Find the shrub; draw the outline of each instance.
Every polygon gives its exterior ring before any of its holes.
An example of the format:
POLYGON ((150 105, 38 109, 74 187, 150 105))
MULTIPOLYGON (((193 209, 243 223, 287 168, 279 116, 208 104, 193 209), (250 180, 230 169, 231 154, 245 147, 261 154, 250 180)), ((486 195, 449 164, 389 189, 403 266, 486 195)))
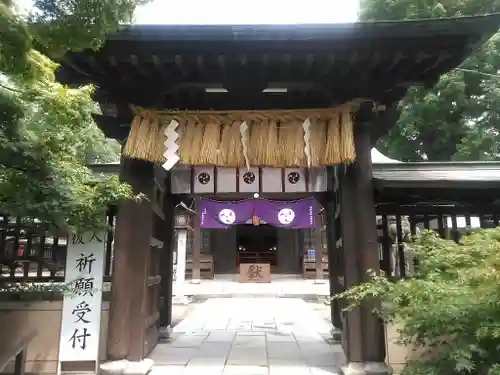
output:
POLYGON ((406 279, 393 282, 371 271, 371 281, 355 286, 334 298, 344 298, 349 310, 360 304, 363 299, 380 298, 382 307, 378 312, 383 318, 399 327, 400 343, 421 347, 429 354, 408 363, 403 371, 404 375, 424 375, 479 374, 496 375, 500 373, 500 228, 487 230, 482 230, 463 238, 459 244, 452 241, 442 239, 432 231, 426 231, 415 241, 415 249, 419 267, 412 276, 406 279))

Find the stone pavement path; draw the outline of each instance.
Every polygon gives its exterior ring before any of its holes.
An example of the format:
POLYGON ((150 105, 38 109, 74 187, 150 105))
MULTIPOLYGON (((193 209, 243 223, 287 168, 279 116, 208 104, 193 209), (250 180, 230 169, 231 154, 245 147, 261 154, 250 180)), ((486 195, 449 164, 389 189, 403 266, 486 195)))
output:
POLYGON ((304 300, 297 298, 213 298, 199 305, 180 323, 174 329, 174 339, 171 343, 159 344, 150 356, 155 362, 152 375, 285 375, 307 375, 336 374, 345 360, 341 345, 328 345, 322 337, 328 334, 330 327, 304 300))

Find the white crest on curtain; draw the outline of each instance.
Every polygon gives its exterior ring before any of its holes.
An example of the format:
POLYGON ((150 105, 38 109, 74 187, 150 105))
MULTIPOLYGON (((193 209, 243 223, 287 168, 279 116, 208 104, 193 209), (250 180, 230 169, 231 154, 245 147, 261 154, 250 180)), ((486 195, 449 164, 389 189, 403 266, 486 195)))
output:
POLYGON ((311 165, 311 153, 310 136, 310 132, 311 122, 309 118, 306 118, 302 125, 302 126, 304 130, 304 139, 305 145, 304 152, 306 156, 308 168, 309 167, 310 169, 311 165))
POLYGON ((247 169, 250 169, 250 165, 248 157, 248 144, 249 138, 248 129, 249 129, 247 124, 244 120, 240 125, 240 131, 242 146, 242 150, 245 161, 245 162, 247 169))
POLYGON ((171 120, 169 124, 166 128, 164 133, 165 137, 164 146, 165 144, 165 150, 164 155, 166 160, 162 167, 168 171, 174 167, 180 159, 177 153, 179 149, 179 145, 175 142, 179 139, 179 135, 176 131, 176 127, 177 128, 179 124, 176 120, 171 120))

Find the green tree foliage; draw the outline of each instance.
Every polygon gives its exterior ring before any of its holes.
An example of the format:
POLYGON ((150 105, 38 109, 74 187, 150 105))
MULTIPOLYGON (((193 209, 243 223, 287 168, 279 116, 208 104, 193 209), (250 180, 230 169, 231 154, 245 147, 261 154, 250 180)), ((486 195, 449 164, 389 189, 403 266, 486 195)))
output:
POLYGON ((92 115, 95 105, 91 98, 93 87, 69 88, 56 83, 54 73, 57 66, 48 56, 59 57, 65 52, 99 47, 108 33, 117 29, 120 22, 130 21, 133 10, 141 1, 137 0, 35 0, 32 14, 21 16, 12 1, 0 0, 0 213, 19 216, 34 217, 58 228, 88 228, 100 225, 107 206, 120 200, 133 198, 130 186, 120 183, 116 177, 107 178, 94 176, 86 166, 87 162, 110 161, 116 158, 117 145, 108 143, 93 122, 92 115))
POLYGON ((337 298, 346 298, 351 307, 358 305, 361 300, 375 298, 382 300, 381 316, 400 327, 400 342, 423 348, 424 356, 408 363, 403 372, 404 375, 457 375, 461 374, 495 375, 500 373, 498 362, 500 351, 500 229, 482 230, 464 238, 460 244, 439 238, 434 232, 427 231, 418 239, 415 246, 418 262, 417 272, 409 278, 396 282, 392 282, 381 276, 374 275, 370 282, 353 287, 337 298))
MULTIPOLYGON (((409 161, 427 160, 434 161, 465 160, 500 160, 500 88, 500 34, 496 34, 493 38, 467 60, 457 69, 443 76, 435 88, 428 90, 417 88, 411 89, 401 104, 402 112, 400 120, 387 137, 379 141, 378 148, 392 157, 409 161)), ((476 15, 496 12, 500 12, 500 0, 431 0, 427 1, 405 0, 361 0, 361 20, 397 20, 476 15)))

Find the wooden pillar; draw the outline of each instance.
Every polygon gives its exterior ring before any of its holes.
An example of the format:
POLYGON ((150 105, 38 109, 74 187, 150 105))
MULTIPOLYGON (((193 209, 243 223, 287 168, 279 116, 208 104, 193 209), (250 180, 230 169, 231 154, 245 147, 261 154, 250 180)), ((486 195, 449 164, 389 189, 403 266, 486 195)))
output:
MULTIPOLYGON (((371 142, 369 129, 362 124, 358 124, 355 135, 356 157, 356 162, 348 168, 341 185, 341 208, 342 228, 345 262, 345 278, 346 288, 369 280, 367 270, 371 269, 378 273, 380 268, 378 246, 378 235, 376 225, 374 194, 372 181, 371 142)), ((389 370, 384 364, 385 356, 384 331, 380 319, 374 315, 373 310, 376 306, 376 302, 364 301, 360 307, 347 314, 347 356, 349 363, 353 363, 357 371, 368 372, 375 371, 372 365, 368 367, 363 365, 367 363, 376 363, 381 365, 375 370, 383 373, 389 370)))
MULTIPOLYGON (((325 212, 327 236, 328 265, 329 277, 330 297, 332 297, 336 294, 341 292, 341 287, 339 283, 339 277, 341 277, 339 250, 341 249, 337 249, 337 240, 338 234, 336 213, 339 206, 337 202, 335 193, 329 193, 325 207, 325 212)), ((337 341, 341 341, 341 336, 340 338, 342 327, 340 301, 332 298, 330 306, 331 311, 332 333, 332 337, 337 341)), ((329 178, 333 178, 333 175, 329 178)))
MULTIPOLYGON (((359 259, 358 259, 356 238, 358 234, 358 231, 355 214, 356 207, 355 180, 350 166, 341 182, 340 200, 341 210, 340 212, 342 225, 342 240, 344 248, 344 275, 345 289, 360 283, 360 278, 358 265, 359 259)), ((362 344, 361 309, 356 309, 345 314, 346 322, 343 328, 343 333, 346 340, 346 346, 344 348, 348 362, 363 362, 362 344)))
MULTIPOLYGON (((357 225, 360 229, 358 237, 358 252, 360 259, 360 263, 361 268, 360 273, 361 281, 369 281, 369 276, 366 271, 370 269, 380 274, 380 265, 374 194, 371 152, 372 144, 370 130, 367 126, 363 126, 358 129, 355 140, 357 159, 353 166, 356 183, 357 209, 357 225)), ((374 308, 377 307, 377 303, 366 301, 361 308, 362 313, 363 331, 363 349, 365 362, 378 362, 380 363, 385 361, 385 346, 384 327, 382 322, 373 312, 374 308)))
MULTIPOLYGON (((140 202, 132 201, 124 201, 118 205, 115 234, 110 310, 109 314, 107 346, 108 358, 112 360, 128 359, 133 361, 143 359, 144 353, 144 324, 146 291, 147 269, 147 263, 153 227, 153 218, 152 201, 144 200, 140 202)), ((135 193, 141 192, 150 195, 152 191, 152 184, 153 180, 152 169, 149 164, 122 158, 120 174, 121 179, 131 185, 135 193)))
POLYGON ((323 278, 323 261, 322 263, 323 256, 323 252, 322 229, 322 217, 318 213, 317 218, 319 224, 318 227, 313 229, 313 236, 315 249, 315 256, 316 280, 320 282, 323 278))
POLYGON ((193 256, 192 263, 192 283, 199 283, 201 278, 200 270, 201 262, 201 253, 202 239, 200 225, 199 199, 199 198, 195 199, 195 210, 196 214, 194 219, 193 228, 193 247, 192 252, 193 256))
POLYGON ((164 198, 163 207, 163 211, 165 219, 163 227, 164 231, 163 243, 163 247, 160 266, 161 282, 160 311, 160 327, 169 327, 172 322, 172 300, 173 278, 173 251, 175 208, 176 203, 171 195, 166 194, 164 198))

